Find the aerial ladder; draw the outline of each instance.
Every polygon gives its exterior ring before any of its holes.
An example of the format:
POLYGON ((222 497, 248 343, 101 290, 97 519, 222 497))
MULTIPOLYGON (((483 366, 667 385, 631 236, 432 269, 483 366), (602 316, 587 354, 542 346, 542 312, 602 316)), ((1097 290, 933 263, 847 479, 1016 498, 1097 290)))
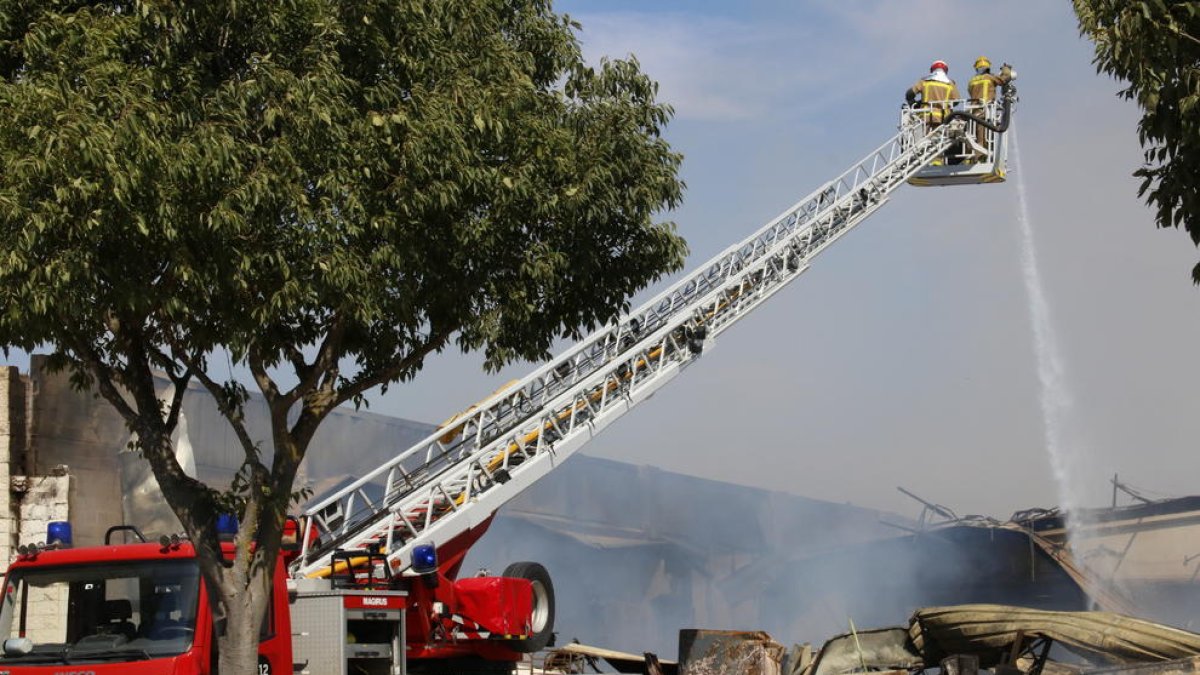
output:
MULTIPOLYGON (((296 584, 382 567, 386 575, 421 577, 427 584, 410 584, 413 607, 433 607, 424 628, 409 626, 414 643, 428 641, 429 651, 412 653, 436 655, 437 644, 489 637, 437 598, 452 597, 436 589, 440 579, 453 585, 470 547, 485 533, 494 515, 504 504, 551 471, 608 426, 695 363, 719 335, 806 271, 816 256, 879 209, 901 185, 952 185, 1000 182, 1005 179, 1009 124, 1017 92, 1010 82, 992 103, 959 101, 943 124, 931 126, 922 108, 902 107, 898 132, 874 151, 740 242, 728 248, 633 311, 597 331, 562 354, 451 419, 421 441, 346 486, 308 506, 300 519, 299 552, 287 569, 296 584)), ((543 646, 553 619, 553 595, 548 577, 534 577, 534 622, 526 632, 542 639, 505 643, 520 652, 543 646)))
POLYGON ((331 552, 382 550, 397 571, 409 566, 404 557, 419 545, 470 547, 462 535, 485 526, 498 508, 549 472, 609 425, 694 363, 716 337, 807 270, 817 255, 880 208, 900 185, 951 185, 1004 181, 1008 126, 1017 91, 1010 83, 996 102, 982 106, 960 101, 946 123, 928 130, 920 108, 903 107, 898 133, 853 166, 779 215, 747 238, 725 250, 641 306, 450 421, 429 436, 352 483, 307 508, 302 550, 290 569, 296 578, 329 573, 331 552), (987 127, 986 147, 981 147, 970 132, 974 123, 987 127), (955 155, 986 157, 973 163, 955 162, 955 155))

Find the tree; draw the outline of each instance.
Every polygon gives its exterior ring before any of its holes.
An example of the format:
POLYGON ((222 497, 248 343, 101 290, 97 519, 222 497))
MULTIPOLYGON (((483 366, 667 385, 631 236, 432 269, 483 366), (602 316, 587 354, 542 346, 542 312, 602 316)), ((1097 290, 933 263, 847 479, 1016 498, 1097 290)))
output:
MULTIPOLYGON (((1138 126, 1139 139, 1144 149, 1145 165, 1133 174, 1143 179, 1139 191, 1155 209, 1158 227, 1185 227, 1195 244, 1200 245, 1200 160, 1200 2, 1193 0, 1073 0, 1082 34, 1094 42, 1096 68, 1128 83, 1119 95, 1137 102, 1144 112, 1138 126)), ((1193 282, 1200 285, 1200 263, 1192 271, 1193 282)))
POLYGON ((413 378, 427 355, 447 349, 482 350, 490 368, 518 359, 543 359, 556 338, 573 337, 614 317, 632 293, 682 264, 686 245, 657 213, 680 202, 679 158, 659 135, 671 110, 655 101, 656 86, 632 59, 585 66, 570 18, 553 13, 549 0, 289 0, 278 2, 131 0, 0 0, 0 345, 29 350, 49 344, 54 367, 67 369, 78 387, 93 387, 121 413, 196 549, 208 593, 228 623, 219 650, 222 673, 251 672, 260 620, 298 465, 320 423, 336 405, 362 402, 371 390, 413 378), (187 383, 194 379, 212 393, 245 451, 243 468, 233 486, 207 486, 184 473, 169 443, 187 383), (270 410, 271 446, 260 449, 242 422, 245 386, 209 375, 208 358, 226 351, 249 369, 270 410), (232 507, 242 518, 232 565, 222 564, 214 517, 232 507), (162 403, 152 383, 157 370, 177 385, 162 403))

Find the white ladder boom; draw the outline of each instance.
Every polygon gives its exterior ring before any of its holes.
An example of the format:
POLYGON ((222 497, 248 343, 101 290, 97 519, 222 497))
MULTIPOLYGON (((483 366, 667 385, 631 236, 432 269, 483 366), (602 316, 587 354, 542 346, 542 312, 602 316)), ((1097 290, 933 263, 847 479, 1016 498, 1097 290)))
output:
POLYGON ((963 133, 963 123, 948 123, 927 134, 919 117, 911 116, 896 135, 827 185, 812 193, 740 243, 730 247, 633 312, 597 332, 511 386, 351 484, 307 509, 300 556, 290 565, 293 576, 312 576, 328 569, 333 550, 366 551, 369 546, 381 545, 395 571, 408 569, 410 551, 420 543, 439 546, 491 517, 499 507, 556 467, 603 428, 648 397, 696 359, 715 337, 806 270, 814 257, 881 206, 895 189, 943 154, 963 133))

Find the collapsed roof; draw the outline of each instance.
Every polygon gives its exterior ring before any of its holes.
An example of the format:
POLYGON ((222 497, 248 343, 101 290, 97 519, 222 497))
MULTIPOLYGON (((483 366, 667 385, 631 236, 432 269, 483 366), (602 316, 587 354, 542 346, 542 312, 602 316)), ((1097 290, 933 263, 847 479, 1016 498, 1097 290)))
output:
POLYGON ((1051 611, 999 605, 961 605, 920 609, 912 617, 907 630, 901 627, 859 632, 839 636, 828 641, 814 661, 809 675, 838 675, 866 670, 907 670, 932 666, 951 655, 966 654, 978 657, 980 667, 989 668, 1011 661, 1037 643, 1045 645, 1040 656, 1043 661, 1051 643, 1061 645, 1094 667, 1162 662, 1200 655, 1200 634, 1114 613, 1051 611))

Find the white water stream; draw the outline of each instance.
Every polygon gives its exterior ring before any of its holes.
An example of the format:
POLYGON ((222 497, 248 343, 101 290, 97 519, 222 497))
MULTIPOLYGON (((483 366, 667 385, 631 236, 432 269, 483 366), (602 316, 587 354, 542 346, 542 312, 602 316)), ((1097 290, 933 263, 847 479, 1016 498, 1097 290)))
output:
POLYGON ((1059 507, 1067 512, 1080 506, 1078 488, 1080 448, 1071 426, 1074 404, 1066 376, 1060 343, 1051 318, 1051 311, 1038 265, 1036 248, 1019 148, 1015 131, 1010 131, 1019 207, 1018 215, 1021 244, 1021 261, 1025 287, 1028 297, 1039 386, 1040 407, 1042 412, 1044 441, 1058 493, 1059 507))

